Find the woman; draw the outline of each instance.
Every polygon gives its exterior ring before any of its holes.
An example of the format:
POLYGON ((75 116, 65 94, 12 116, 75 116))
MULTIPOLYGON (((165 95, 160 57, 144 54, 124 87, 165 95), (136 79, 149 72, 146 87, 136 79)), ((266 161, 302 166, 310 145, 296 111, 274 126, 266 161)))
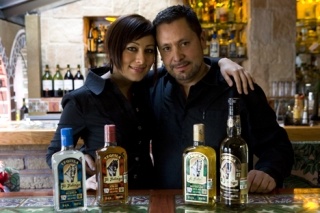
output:
MULTIPOLYGON (((63 111, 55 135, 48 148, 47 155, 47 163, 51 168, 51 156, 61 149, 60 133, 60 129, 66 127, 71 127, 73 130, 73 137, 75 146, 80 136, 84 142, 82 150, 86 157, 87 167, 87 174, 91 175, 95 174, 95 166, 94 162, 96 150, 104 147, 104 124, 116 124, 116 137, 118 145, 126 149, 128 156, 129 189, 135 189, 152 188, 153 172, 153 167, 149 152, 150 148, 151 133, 154 128, 148 98, 149 98, 148 89, 150 79, 144 78, 149 71, 152 65, 156 64, 157 53, 155 40, 152 35, 152 25, 150 21, 141 16, 136 14, 119 17, 116 21, 112 23, 108 29, 106 37, 106 51, 110 64, 108 67, 98 68, 89 72, 84 86, 72 92, 65 95, 62 101, 63 111)), ((221 67, 222 70, 237 70, 240 66, 230 61, 226 60, 221 67), (222 69, 223 66, 228 69, 222 69)), ((94 177, 90 177, 87 188, 96 188, 94 177)), ((235 78, 239 79, 239 72, 232 72, 235 78)), ((155 66, 153 70, 157 70, 155 66)))

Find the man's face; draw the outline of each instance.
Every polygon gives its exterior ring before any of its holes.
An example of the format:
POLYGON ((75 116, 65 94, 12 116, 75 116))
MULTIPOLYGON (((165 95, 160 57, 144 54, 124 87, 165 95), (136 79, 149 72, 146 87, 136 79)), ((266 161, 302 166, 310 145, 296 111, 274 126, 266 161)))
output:
POLYGON ((162 24, 157 27, 157 31, 156 38, 158 43, 158 47, 164 64, 169 73, 181 84, 188 84, 196 82, 199 74, 199 70, 203 62, 203 49, 205 46, 205 40, 203 34, 200 39, 196 34, 196 33, 191 30, 184 18, 176 20, 169 24, 165 23, 162 24))

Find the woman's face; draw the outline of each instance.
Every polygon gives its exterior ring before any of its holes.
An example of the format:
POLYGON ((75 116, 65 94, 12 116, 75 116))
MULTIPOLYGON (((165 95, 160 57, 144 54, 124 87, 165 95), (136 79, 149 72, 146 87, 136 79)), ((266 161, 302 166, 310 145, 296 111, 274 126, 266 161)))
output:
POLYGON ((122 54, 122 69, 119 73, 125 78, 130 81, 135 82, 142 80, 144 76, 148 73, 155 60, 155 41, 152 35, 149 35, 128 43, 125 49, 122 54))

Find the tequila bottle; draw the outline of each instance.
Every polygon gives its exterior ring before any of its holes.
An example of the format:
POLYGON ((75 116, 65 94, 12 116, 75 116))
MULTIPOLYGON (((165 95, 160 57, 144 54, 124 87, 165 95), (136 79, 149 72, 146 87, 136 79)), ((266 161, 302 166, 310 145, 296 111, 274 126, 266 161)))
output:
POLYGON ((197 204, 201 205, 206 204, 214 204, 216 201, 216 189, 217 185, 216 178, 216 153, 214 149, 208 146, 205 146, 204 124, 195 124, 193 127, 193 132, 194 142, 193 146, 186 148, 183 154, 183 190, 184 200, 186 204, 197 204))
POLYGON ((61 151, 55 153, 52 157, 52 166, 54 177, 54 207, 57 212, 78 212, 85 211, 87 206, 86 178, 85 167, 85 161, 83 153, 79 151, 74 149, 72 129, 70 128, 61 128, 61 151))

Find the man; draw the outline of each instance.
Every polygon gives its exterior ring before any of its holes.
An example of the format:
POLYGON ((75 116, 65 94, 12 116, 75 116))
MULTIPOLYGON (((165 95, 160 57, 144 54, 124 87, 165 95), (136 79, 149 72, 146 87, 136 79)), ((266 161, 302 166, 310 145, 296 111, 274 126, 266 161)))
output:
MULTIPOLYGON (((219 175, 219 152, 220 144, 226 136, 226 125, 228 112, 227 99, 236 93, 234 88, 228 86, 219 71, 219 67, 210 58, 203 59, 203 48, 205 48, 205 37, 195 13, 188 7, 176 4, 160 12, 153 21, 158 48, 165 67, 161 68, 168 72, 159 78, 157 83, 151 92, 152 102, 158 126, 153 144, 153 151, 158 188, 182 188, 182 154, 185 148, 193 145, 192 126, 197 123, 205 123, 205 138, 206 144, 214 148, 217 154, 217 171, 219 175)), ((255 85, 254 91, 249 91, 249 95, 240 95, 242 101, 241 108, 242 136, 248 144, 249 150, 249 162, 248 185, 250 192, 266 193, 271 191, 276 187, 281 187, 285 177, 289 175, 293 164, 293 153, 292 146, 284 129, 278 125, 274 111, 269 106, 265 95, 259 86, 255 85), (254 153, 259 159, 254 169, 252 169, 254 153)))

